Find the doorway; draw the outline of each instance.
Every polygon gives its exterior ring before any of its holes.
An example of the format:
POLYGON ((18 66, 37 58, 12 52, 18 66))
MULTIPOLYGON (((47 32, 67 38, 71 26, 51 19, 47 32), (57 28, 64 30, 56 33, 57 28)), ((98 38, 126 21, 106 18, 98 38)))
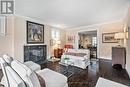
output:
POLYGON ((91 60, 96 59, 97 59, 97 30, 94 30, 90 31, 83 31, 78 33, 79 39, 78 44, 78 48, 81 49, 89 49, 90 51, 90 56, 91 60))

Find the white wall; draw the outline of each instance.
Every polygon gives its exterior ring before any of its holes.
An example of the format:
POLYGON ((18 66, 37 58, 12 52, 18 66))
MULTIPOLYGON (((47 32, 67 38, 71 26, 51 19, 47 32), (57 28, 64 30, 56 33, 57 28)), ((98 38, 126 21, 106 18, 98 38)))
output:
POLYGON ((13 18, 14 17, 10 16, 6 18, 6 26, 7 24, 6 31, 6 35, 4 36, 0 36, 0 56, 1 56, 6 53, 7 53, 12 56, 13 56, 13 40, 12 42, 13 38, 13 18))
MULTIPOLYGON (((47 25, 42 22, 41 21, 32 19, 27 17, 19 16, 9 16, 11 17, 7 17, 7 27, 6 32, 7 30, 6 36, 0 36, 0 56, 2 56, 4 54, 8 54, 19 60, 23 62, 24 61, 24 57, 23 46, 26 45, 33 45, 31 44, 27 44, 26 41, 26 22, 27 20, 30 21, 42 24, 44 25, 44 44, 47 45, 47 58, 49 58, 52 54, 51 55, 51 50, 52 50, 50 46, 51 33, 51 29, 52 27, 48 25, 47 25)), ((60 30, 60 33, 61 37, 60 37, 62 41, 61 42, 63 48, 64 45, 66 40, 65 39, 66 33, 65 35, 65 30, 60 30)), ((37 43, 36 45, 38 45, 37 43)))
MULTIPOLYGON (((61 37, 57 38, 61 41, 60 47, 63 48, 64 48, 64 46, 66 43, 66 31, 62 29, 57 28, 55 29, 59 31, 59 36, 61 37)), ((58 45, 56 44, 52 46, 50 46, 50 55, 53 56, 54 56, 54 49, 57 49, 58 47, 58 45)), ((52 37, 51 35, 51 38, 52 39, 55 39, 53 38, 52 37)), ((53 27, 52 30, 54 30, 53 27)))
POLYGON ((98 56, 99 54, 98 58, 108 59, 112 59, 112 55, 110 54, 112 54, 112 50, 110 49, 114 46, 117 46, 119 44, 117 43, 102 43, 102 34, 105 33, 121 32, 123 32, 123 26, 122 22, 116 22, 118 23, 113 23, 107 24, 100 26, 100 27, 97 32, 99 33, 97 33, 98 39, 98 47, 99 49, 98 56))
MULTIPOLYGON (((130 30, 129 28, 128 36, 129 34, 128 40, 126 40, 126 68, 129 75, 130 77, 130 30)), ((130 28, 130 7, 129 5, 128 13, 125 20, 126 24, 126 26, 128 26, 130 28)))
POLYGON ((19 60, 23 62, 24 55, 23 52, 23 46, 26 45, 27 45, 26 40, 26 22, 27 20, 30 21, 43 24, 44 25, 44 31, 45 33, 44 34, 45 38, 44 39, 45 43, 43 43, 47 45, 47 56, 51 55, 50 54, 50 40, 51 36, 50 29, 51 31, 51 26, 47 25, 45 25, 40 21, 25 17, 17 16, 10 16, 8 17, 7 18, 7 23, 6 36, 0 36, 0 56, 2 56, 4 54, 8 54, 19 60))
POLYGON ((61 31, 60 29, 60 36, 61 42, 61 46, 63 49, 66 43, 66 31, 62 29, 61 31))
MULTIPOLYGON (((24 61, 23 56, 24 58, 23 47, 24 45, 28 45, 26 42, 26 22, 27 20, 30 21, 42 24, 44 25, 44 44, 47 45, 47 54, 49 57, 50 53, 50 44, 51 32, 50 34, 51 30, 51 27, 47 25, 45 25, 41 22, 37 20, 35 20, 28 18, 16 16, 14 18, 14 58, 16 58, 20 60, 20 61, 24 61)), ((30 45, 32 45, 31 43, 30 45)), ((37 43, 36 45, 38 45, 37 43)))
MULTIPOLYGON (((127 53, 126 58, 126 68, 129 75, 130 77, 130 28, 129 31, 129 37, 127 43, 127 49, 126 47, 127 52, 125 53, 127 53)), ((130 25, 129 24, 129 26, 130 26, 130 25)))
POLYGON ((89 31, 93 30, 97 30, 97 37, 98 41, 97 39, 98 43, 98 46, 97 44, 98 50, 98 55, 97 53, 98 58, 109 59, 111 59, 111 48, 112 46, 116 46, 119 44, 117 43, 102 43, 102 33, 107 33, 118 32, 122 32, 123 30, 123 22, 121 21, 117 21, 119 22, 115 22, 103 24, 90 26, 86 27, 88 26, 84 27, 75 28, 73 29, 75 30, 71 29, 66 30, 66 36, 73 35, 77 36, 76 37, 76 43, 70 43, 68 44, 73 44, 74 48, 78 49, 78 32, 89 31))

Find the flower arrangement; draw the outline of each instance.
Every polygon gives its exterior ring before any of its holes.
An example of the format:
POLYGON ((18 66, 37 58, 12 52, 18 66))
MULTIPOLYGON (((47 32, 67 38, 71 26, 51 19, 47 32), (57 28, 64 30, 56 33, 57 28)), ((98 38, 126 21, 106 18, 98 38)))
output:
POLYGON ((64 60, 69 60, 71 58, 65 57, 64 60))

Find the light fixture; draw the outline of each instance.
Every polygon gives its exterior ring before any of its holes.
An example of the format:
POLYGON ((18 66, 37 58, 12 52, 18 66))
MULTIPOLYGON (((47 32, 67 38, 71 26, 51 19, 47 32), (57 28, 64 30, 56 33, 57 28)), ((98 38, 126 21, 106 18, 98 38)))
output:
POLYGON ((125 34, 126 38, 127 40, 128 38, 128 30, 125 34))
POLYGON ((55 42, 57 43, 56 44, 60 45, 61 43, 61 41, 59 40, 55 42))
POLYGON ((126 38, 126 33, 125 32, 121 32, 119 33, 115 33, 115 39, 119 40, 119 45, 117 46, 123 46, 121 44, 122 40, 126 38))
POLYGON ((115 33, 115 39, 120 39, 118 40, 126 38, 125 35, 125 33, 123 32, 121 33, 115 33))
POLYGON ((58 40, 57 39, 56 44, 58 47, 59 48, 60 48, 61 42, 62 41, 58 40))

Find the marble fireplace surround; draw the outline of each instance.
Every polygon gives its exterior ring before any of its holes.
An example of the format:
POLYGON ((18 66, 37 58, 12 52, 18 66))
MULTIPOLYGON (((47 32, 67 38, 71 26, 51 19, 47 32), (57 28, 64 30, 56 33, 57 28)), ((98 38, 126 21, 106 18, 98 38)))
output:
POLYGON ((47 46, 45 45, 27 45, 25 46, 24 47, 24 62, 28 61, 32 61, 39 64, 43 64, 43 63, 47 62, 47 46))

